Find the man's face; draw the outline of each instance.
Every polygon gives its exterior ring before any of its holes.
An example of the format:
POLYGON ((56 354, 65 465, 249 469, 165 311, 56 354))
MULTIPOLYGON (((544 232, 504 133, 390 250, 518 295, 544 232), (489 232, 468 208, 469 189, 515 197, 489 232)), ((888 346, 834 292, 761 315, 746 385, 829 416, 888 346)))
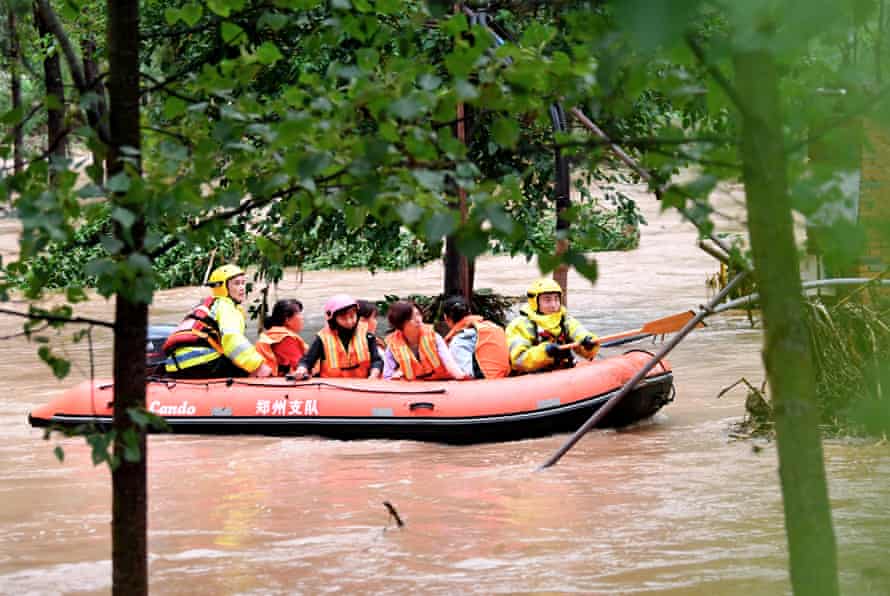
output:
POLYGON ((552 292, 539 295, 537 300, 538 304, 538 309, 541 314, 550 314, 558 312, 561 307, 561 298, 559 293, 552 292))
POLYGON ((228 293, 232 300, 238 303, 243 302, 246 296, 246 284, 247 286, 246 276, 240 275, 227 280, 227 287, 228 293))

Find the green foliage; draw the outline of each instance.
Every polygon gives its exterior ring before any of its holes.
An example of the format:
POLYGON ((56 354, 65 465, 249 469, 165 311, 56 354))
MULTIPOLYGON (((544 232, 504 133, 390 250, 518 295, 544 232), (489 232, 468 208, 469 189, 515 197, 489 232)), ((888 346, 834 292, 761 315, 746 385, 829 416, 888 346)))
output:
MULTIPOLYGON (((885 389, 890 381, 888 370, 890 358, 890 301, 876 293, 874 304, 868 305, 849 300, 833 305, 812 301, 807 303, 809 338, 816 371, 816 399, 824 432, 831 436, 841 435, 886 436, 890 429, 890 400, 885 389)), ((749 436, 773 436, 775 411, 765 386, 756 387, 743 379, 722 391, 720 396, 739 383, 744 383, 749 389, 745 406, 747 415, 736 431, 749 436)))
MULTIPOLYGON (((114 452, 114 446, 115 440, 118 435, 118 431, 100 428, 93 424, 84 424, 72 428, 64 427, 47 427, 42 438, 49 441, 55 432, 67 437, 82 436, 91 448, 91 458, 93 465, 107 464, 110 470, 116 469, 121 462, 114 452)), ((143 455, 139 447, 140 433, 151 432, 170 432, 170 426, 163 418, 143 408, 129 408, 127 413, 133 425, 125 429, 120 435, 123 448, 124 459, 129 462, 138 462, 143 455)), ((59 462, 63 462, 65 457, 64 450, 61 446, 56 446, 53 453, 59 462)))
POLYGON ((836 432, 849 433, 862 433, 879 436, 890 432, 890 398, 883 391, 889 380, 887 373, 890 356, 890 327, 887 323, 890 312, 890 304, 886 301, 870 306, 852 301, 846 301, 832 307, 817 303, 809 303, 809 322, 811 347, 817 371, 817 398, 821 408, 823 421, 836 432))

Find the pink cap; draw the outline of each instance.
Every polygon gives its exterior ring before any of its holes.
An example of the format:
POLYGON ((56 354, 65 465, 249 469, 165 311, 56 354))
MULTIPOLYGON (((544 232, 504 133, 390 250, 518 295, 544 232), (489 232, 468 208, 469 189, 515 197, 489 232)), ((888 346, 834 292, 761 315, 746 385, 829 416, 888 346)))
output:
POLYGON ((357 300, 346 294, 337 294, 327 300, 324 306, 324 314, 326 320, 330 320, 337 312, 350 307, 357 307, 357 300))

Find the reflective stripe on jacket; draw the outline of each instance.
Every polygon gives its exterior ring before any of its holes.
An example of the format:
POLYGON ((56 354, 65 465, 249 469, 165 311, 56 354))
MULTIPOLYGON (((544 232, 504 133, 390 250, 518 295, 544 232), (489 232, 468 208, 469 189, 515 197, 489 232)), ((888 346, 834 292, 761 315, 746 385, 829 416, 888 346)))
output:
POLYGON ((282 326, 275 326, 262 332, 259 337, 255 346, 256 349, 264 359, 267 365, 271 367, 274 374, 279 374, 279 362, 274 350, 274 346, 287 338, 292 338, 298 342, 302 348, 303 354, 307 351, 308 347, 305 341, 299 335, 287 328, 282 326))
MULTIPOLYGON (((575 318, 569 315, 563 306, 559 312, 547 315, 520 310, 520 316, 510 322, 506 330, 506 336, 512 368, 521 372, 531 372, 555 368, 558 363, 546 353, 546 344, 551 343, 561 344, 581 341, 588 337, 596 340, 596 336, 586 330, 575 318)), ((573 350, 583 357, 589 359, 594 357, 598 349, 596 345, 591 351, 579 346, 573 350)), ((565 366, 571 366, 570 361, 559 361, 566 362, 565 366)))
POLYGON ((458 321, 445 337, 446 343, 450 343, 453 337, 468 327, 473 327, 476 331, 476 339, 474 349, 474 355, 478 366, 485 378, 500 378, 509 375, 511 368, 510 356, 505 335, 504 329, 492 322, 484 320, 480 315, 468 315, 458 321))
POLYGON ((388 348, 402 373, 402 378, 406 380, 429 380, 448 379, 452 378, 439 356, 436 344, 436 334, 431 325, 422 325, 418 347, 419 360, 408 344, 401 331, 397 330, 387 337, 388 348))
POLYGON ((327 326, 319 331, 318 336, 322 343, 324 351, 324 357, 320 363, 322 377, 337 377, 368 378, 370 371, 371 356, 369 349, 367 335, 367 325, 360 321, 357 325, 347 348, 345 348, 336 331, 327 326))

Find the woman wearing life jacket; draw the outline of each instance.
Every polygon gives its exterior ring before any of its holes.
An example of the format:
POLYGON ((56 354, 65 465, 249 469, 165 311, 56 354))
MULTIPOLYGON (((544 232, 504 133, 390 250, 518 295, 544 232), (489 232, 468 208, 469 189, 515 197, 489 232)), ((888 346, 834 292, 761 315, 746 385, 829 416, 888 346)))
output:
POLYGON ((443 338, 436 333, 430 325, 424 324, 422 313, 414 303, 409 301, 399 301, 391 304, 387 316, 391 326, 395 331, 387 337, 387 349, 384 355, 384 366, 383 377, 387 379, 422 380, 461 379, 472 378, 461 370, 453 358, 443 338))
POLYGON ((306 352, 308 348, 307 344, 298 334, 303 328, 303 304, 298 300, 292 299, 278 300, 273 308, 271 315, 265 320, 264 330, 260 335, 255 346, 266 362, 277 376, 284 376, 295 371, 301 358, 306 352))
POLYGON ((298 378, 306 378, 317 362, 320 362, 320 377, 379 378, 383 365, 373 334, 369 333, 366 325, 358 320, 356 301, 348 295, 339 294, 332 297, 325 303, 324 310, 327 325, 321 329, 307 352, 301 359, 295 373, 298 378))
POLYGON ((574 367, 572 351, 587 359, 592 359, 596 354, 598 347, 596 336, 587 331, 575 318, 569 315, 562 303, 562 289, 553 279, 540 279, 532 284, 527 293, 528 307, 520 310, 520 316, 511 321, 506 329, 506 333, 512 368, 519 372, 533 372, 574 367), (570 349, 563 349, 559 347, 568 344, 576 344, 570 349))
POLYGON ((450 330, 444 339, 458 365, 465 374, 478 378, 501 378, 509 375, 511 367, 504 328, 477 315, 472 315, 463 297, 454 296, 447 299, 444 304, 444 319, 450 330))
POLYGON ((363 323, 367 326, 368 332, 374 335, 377 345, 380 350, 385 350, 386 346, 386 342, 380 337, 376 335, 378 324, 377 318, 379 313, 377 305, 373 302, 360 299, 356 301, 358 307, 357 314, 359 318, 359 322, 363 323))
POLYGON ((165 365, 166 375, 178 378, 213 378, 254 376, 267 377, 273 372, 245 335, 245 315, 241 305, 246 296, 246 279, 244 271, 235 265, 228 264, 213 270, 207 284, 211 289, 211 295, 188 314, 180 325, 168 338, 164 345, 164 350, 168 356, 165 365))

